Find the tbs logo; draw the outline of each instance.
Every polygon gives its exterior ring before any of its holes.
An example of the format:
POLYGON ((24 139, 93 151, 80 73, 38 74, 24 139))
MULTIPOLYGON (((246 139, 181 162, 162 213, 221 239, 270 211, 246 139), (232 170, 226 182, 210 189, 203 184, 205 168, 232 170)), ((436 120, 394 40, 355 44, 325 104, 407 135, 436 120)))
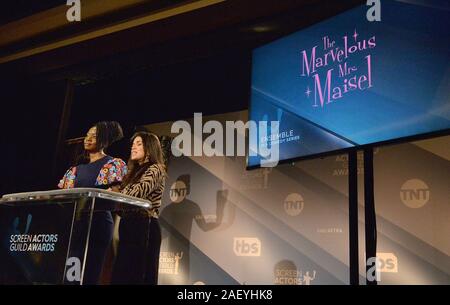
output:
POLYGON ((398 273, 398 258, 392 253, 377 253, 377 257, 379 261, 379 265, 378 268, 380 272, 398 273))
POLYGON ((381 281, 381 272, 388 273, 398 273, 398 258, 392 253, 377 253, 377 256, 368 258, 366 262, 367 267, 368 267, 366 275, 367 279, 371 281, 381 281))
POLYGON ((258 238, 236 237, 234 239, 234 244, 233 249, 236 256, 255 256, 253 257, 261 256, 261 243, 259 239, 258 238))

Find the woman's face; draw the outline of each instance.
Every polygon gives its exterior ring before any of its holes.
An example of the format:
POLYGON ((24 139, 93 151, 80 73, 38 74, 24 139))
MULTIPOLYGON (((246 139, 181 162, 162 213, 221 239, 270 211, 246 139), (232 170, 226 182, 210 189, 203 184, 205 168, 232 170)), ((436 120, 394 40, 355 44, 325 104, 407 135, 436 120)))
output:
POLYGON ((95 126, 91 128, 90 128, 86 135, 84 139, 84 149, 89 152, 96 151, 97 147, 96 138, 96 128, 95 126))
POLYGON ((139 162, 143 162, 145 159, 145 154, 143 142, 141 137, 139 136, 137 136, 133 141, 132 147, 131 150, 131 160, 139 162))

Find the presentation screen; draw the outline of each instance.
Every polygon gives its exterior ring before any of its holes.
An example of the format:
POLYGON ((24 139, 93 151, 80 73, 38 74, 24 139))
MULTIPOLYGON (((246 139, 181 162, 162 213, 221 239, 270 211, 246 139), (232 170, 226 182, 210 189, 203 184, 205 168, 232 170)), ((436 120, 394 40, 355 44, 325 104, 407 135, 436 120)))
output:
MULTIPOLYGON (((445 133, 450 130, 450 1, 395 1, 383 0, 379 13, 380 21, 368 21, 367 12, 371 7, 364 4, 341 14, 289 35, 253 50, 252 62, 251 100, 249 110, 249 119, 255 121, 280 121, 279 128, 263 138, 258 134, 258 143, 264 140, 266 147, 279 144, 279 161, 295 160, 337 152, 364 145, 381 144, 399 140, 407 140, 419 135, 424 136, 445 133)), ((262 155, 248 153, 248 167, 260 166, 262 155)), ((250 143, 255 140, 250 135, 250 143)))

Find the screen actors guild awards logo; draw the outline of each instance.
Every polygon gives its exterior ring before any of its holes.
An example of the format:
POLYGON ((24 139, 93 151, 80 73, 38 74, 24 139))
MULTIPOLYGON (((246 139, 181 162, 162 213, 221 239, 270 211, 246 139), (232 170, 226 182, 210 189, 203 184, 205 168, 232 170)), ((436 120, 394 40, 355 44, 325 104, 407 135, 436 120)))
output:
POLYGON ((25 221, 19 217, 14 218, 11 229, 11 233, 9 237, 9 252, 54 252, 56 245, 58 241, 58 234, 30 234, 30 229, 33 217, 32 214, 28 214, 25 221))
POLYGON ((183 251, 179 251, 181 252, 161 252, 160 255, 160 261, 159 272, 160 274, 164 274, 179 275, 180 266, 180 262, 182 259, 184 254, 183 251))
POLYGON ((316 274, 317 274, 316 270, 311 271, 313 272, 307 271, 305 272, 301 270, 297 270, 294 265, 294 268, 277 268, 275 271, 275 278, 274 285, 310 285, 316 278, 316 274))

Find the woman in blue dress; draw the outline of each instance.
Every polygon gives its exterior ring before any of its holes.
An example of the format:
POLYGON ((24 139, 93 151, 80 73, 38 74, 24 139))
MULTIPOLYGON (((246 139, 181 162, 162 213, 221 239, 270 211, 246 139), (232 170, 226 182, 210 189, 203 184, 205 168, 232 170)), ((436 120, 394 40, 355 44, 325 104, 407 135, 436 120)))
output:
MULTIPOLYGON (((119 186, 127 172, 127 167, 125 162, 118 158, 114 158, 106 154, 105 151, 112 143, 123 138, 123 133, 120 124, 116 122, 99 122, 90 128, 85 137, 84 142, 84 152, 82 160, 75 166, 71 167, 60 181, 57 187, 66 189, 84 187, 87 188, 99 188, 104 189, 113 188, 119 186)), ((83 284, 93 285, 99 283, 104 261, 113 236, 114 224, 111 212, 103 207, 96 207, 93 216, 88 247, 88 252, 83 280, 83 284)), ((83 257, 79 257, 81 261, 83 257)))

